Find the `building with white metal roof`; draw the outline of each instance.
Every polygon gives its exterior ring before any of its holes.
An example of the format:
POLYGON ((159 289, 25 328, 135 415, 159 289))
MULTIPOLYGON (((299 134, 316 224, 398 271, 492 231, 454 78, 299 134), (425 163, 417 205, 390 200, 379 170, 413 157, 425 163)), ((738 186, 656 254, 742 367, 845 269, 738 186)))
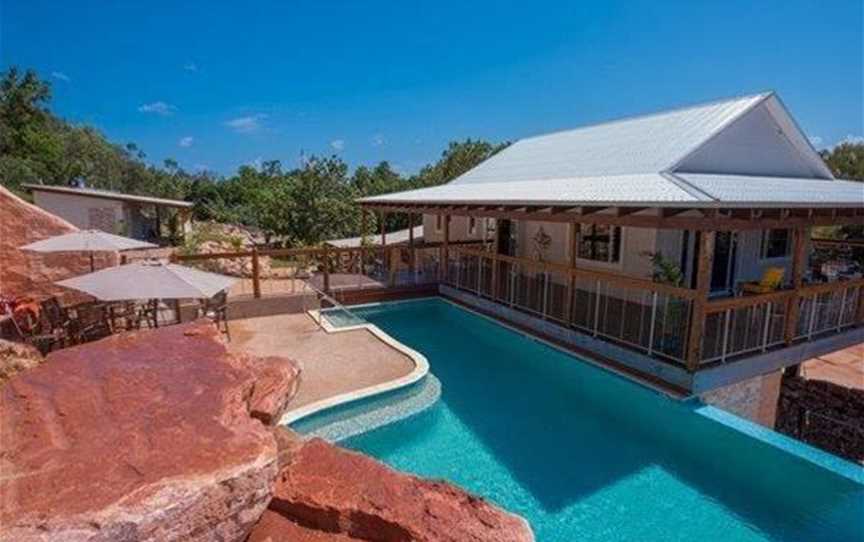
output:
POLYGON ((522 139, 446 185, 361 199, 366 204, 402 204, 423 203, 452 204, 597 205, 673 207, 737 207, 757 205, 761 207, 856 207, 864 203, 864 184, 836 180, 775 93, 764 93, 522 139))

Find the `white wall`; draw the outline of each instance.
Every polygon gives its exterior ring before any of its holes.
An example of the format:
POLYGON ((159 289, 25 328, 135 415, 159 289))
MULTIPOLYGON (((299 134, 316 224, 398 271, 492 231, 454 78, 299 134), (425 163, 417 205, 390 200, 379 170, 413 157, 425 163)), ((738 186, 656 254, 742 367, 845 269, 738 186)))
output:
POLYGON ((34 191, 34 200, 37 206, 68 221, 81 229, 92 229, 97 226, 91 223, 91 209, 101 209, 113 214, 114 220, 114 230, 108 233, 115 233, 122 232, 125 227, 126 221, 123 202, 99 198, 94 198, 50 192, 34 191))
MULTIPOLYGON (((614 263, 602 262, 577 258, 576 266, 582 268, 596 270, 642 278, 650 278, 653 270, 649 258, 644 255, 645 252, 654 252, 657 248, 657 230, 646 228, 634 228, 622 227, 621 234, 620 262, 614 263)), ((536 252, 534 239, 541 227, 553 239, 543 259, 550 262, 569 263, 571 245, 569 224, 531 221, 518 221, 517 226, 517 242, 516 255, 523 258, 536 259, 536 252)))
POLYGON ((787 138, 764 103, 736 121, 679 165, 675 170, 689 172, 739 174, 799 177, 814 177, 820 175, 787 138))
MULTIPOLYGON (((450 223, 450 241, 483 240, 485 220, 477 217, 475 231, 473 234, 469 233, 469 218, 464 216, 451 216, 450 223)), ((437 222, 436 215, 428 214, 423 214, 423 227, 424 242, 441 242, 443 239, 443 216, 441 230, 436 230, 437 222)), ((490 231, 488 235, 489 240, 493 240, 493 235, 490 231)), ((494 225, 493 219, 489 219, 491 224, 494 225)))

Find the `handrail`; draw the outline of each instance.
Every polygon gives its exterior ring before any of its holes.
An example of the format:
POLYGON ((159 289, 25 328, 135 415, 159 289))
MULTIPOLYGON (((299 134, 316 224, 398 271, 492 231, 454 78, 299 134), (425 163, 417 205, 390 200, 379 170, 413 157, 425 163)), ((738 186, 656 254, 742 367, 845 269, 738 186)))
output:
POLYGON ((727 310, 759 305, 770 302, 774 303, 788 299, 793 296, 808 297, 822 293, 837 291, 852 287, 864 286, 864 278, 823 283, 804 285, 798 290, 786 289, 767 293, 727 298, 709 301, 706 305, 706 313, 710 314, 727 310))
POLYGON ((572 268, 565 264, 550 262, 544 262, 483 251, 458 247, 452 247, 451 252, 461 253, 466 255, 490 258, 494 260, 523 265, 547 271, 553 271, 577 278, 586 278, 608 282, 630 288, 641 289, 675 296, 690 300, 696 297, 696 291, 688 288, 678 287, 643 279, 612 273, 581 268, 572 268))

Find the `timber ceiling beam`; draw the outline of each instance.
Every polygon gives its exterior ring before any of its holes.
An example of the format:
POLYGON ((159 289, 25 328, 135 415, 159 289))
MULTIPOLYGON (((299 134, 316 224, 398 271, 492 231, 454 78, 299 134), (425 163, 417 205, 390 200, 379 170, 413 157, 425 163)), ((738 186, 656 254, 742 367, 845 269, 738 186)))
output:
POLYGON ((555 213, 543 212, 524 206, 464 206, 460 207, 437 204, 414 206, 395 204, 363 204, 364 208, 386 210, 397 212, 416 212, 430 214, 443 214, 516 220, 563 223, 576 222, 589 224, 616 225, 634 227, 667 229, 726 230, 745 230, 840 225, 864 225, 864 212, 858 208, 837 213, 837 209, 821 209, 813 213, 797 208, 786 215, 773 211, 767 217, 761 208, 747 214, 746 210, 733 210, 725 216, 712 209, 701 210, 705 216, 659 216, 631 214, 625 215, 594 213, 588 215, 572 213, 571 208, 555 213))

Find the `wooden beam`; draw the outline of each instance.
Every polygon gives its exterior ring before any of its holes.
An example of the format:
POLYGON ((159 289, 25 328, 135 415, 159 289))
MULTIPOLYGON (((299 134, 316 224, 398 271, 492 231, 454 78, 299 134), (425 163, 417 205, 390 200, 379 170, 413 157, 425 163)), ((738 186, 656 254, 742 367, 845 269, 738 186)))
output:
POLYGON ((808 230, 805 228, 796 228, 792 230, 793 242, 791 286, 795 294, 787 300, 786 309, 786 317, 784 333, 784 338, 787 345, 791 345, 794 339, 798 324, 799 316, 799 293, 803 283, 803 274, 806 261, 807 234, 808 230))
POLYGON ((711 231, 698 231, 699 241, 699 253, 698 257, 696 294, 692 306, 689 337, 687 345, 686 358, 687 367, 690 372, 695 372, 698 368, 701 356, 702 337, 704 328, 708 298, 710 291, 711 272, 713 264, 715 233, 711 231))
MULTIPOLYGON (((567 211, 556 213, 540 213, 527 211, 525 206, 501 206, 497 209, 490 208, 480 211, 471 208, 462 210, 449 210, 433 205, 422 207, 421 212, 432 214, 450 214, 456 216, 468 216, 559 223, 577 222, 589 224, 613 225, 643 228, 713 231, 735 230, 739 231, 814 226, 845 225, 864 225, 864 216, 860 212, 847 216, 833 216, 829 214, 816 215, 805 217, 795 213, 785 219, 777 218, 744 218, 733 216, 710 216, 716 210, 710 209, 701 210, 707 216, 697 217, 674 216, 668 217, 633 214, 622 216, 614 214, 593 213, 585 215, 567 211)), ((406 210, 401 206, 384 206, 379 204, 368 208, 386 208, 390 210, 406 210)))
POLYGON ((616 210, 616 216, 620 217, 624 217, 643 211, 647 209, 647 207, 617 207, 616 210))

